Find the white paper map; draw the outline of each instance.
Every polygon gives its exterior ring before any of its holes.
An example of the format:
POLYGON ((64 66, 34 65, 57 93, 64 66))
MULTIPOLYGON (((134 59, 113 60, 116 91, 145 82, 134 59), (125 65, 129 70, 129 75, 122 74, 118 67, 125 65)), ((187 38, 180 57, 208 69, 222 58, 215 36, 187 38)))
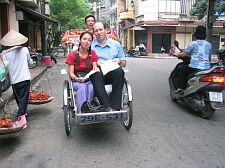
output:
POLYGON ((118 63, 116 62, 111 61, 113 60, 109 60, 105 61, 100 61, 98 62, 101 68, 101 70, 103 74, 104 75, 111 71, 112 71, 120 67, 118 63))
POLYGON ((84 76, 84 79, 88 79, 90 75, 91 75, 98 71, 99 70, 91 70, 88 74, 84 76))
POLYGON ((61 74, 68 74, 66 69, 61 69, 61 74))

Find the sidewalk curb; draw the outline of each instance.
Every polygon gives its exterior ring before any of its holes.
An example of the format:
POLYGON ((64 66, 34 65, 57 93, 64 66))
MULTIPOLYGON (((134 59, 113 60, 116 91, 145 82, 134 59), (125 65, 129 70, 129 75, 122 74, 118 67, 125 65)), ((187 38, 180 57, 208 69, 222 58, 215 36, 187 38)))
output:
POLYGON ((140 58, 144 58, 155 59, 172 59, 177 58, 169 55, 170 54, 150 54, 145 56, 140 56, 140 58))
MULTIPOLYGON (((44 68, 43 69, 41 72, 31 79, 31 84, 33 84, 37 82, 40 77, 44 75, 44 74, 47 70, 49 68, 46 67, 44 68)), ((14 95, 12 94, 10 95, 5 99, 4 100, 0 100, 0 109, 4 108, 4 107, 7 101, 8 102, 9 102, 13 100, 14 99, 14 95)))

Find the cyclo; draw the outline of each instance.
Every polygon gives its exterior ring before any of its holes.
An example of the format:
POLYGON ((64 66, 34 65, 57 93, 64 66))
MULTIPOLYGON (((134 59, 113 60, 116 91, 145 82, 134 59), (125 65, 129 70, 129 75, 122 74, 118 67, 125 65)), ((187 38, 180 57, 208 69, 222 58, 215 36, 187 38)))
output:
MULTIPOLYGON (((73 88, 71 79, 67 80, 64 81, 63 88, 63 108, 64 116, 65 130, 68 137, 70 135, 71 127, 71 122, 72 114, 75 113, 74 120, 75 118, 75 123, 80 125, 97 123, 110 122, 118 121, 122 122, 126 129, 128 130, 131 128, 133 119, 133 107, 132 102, 133 98, 132 95, 132 91, 130 83, 125 76, 125 82, 123 87, 122 96, 122 107, 119 111, 115 111, 105 112, 106 111, 91 113, 77 113, 76 108, 76 104, 75 95, 76 93, 73 88)), ((112 91, 107 91, 108 93, 112 91)), ((106 87, 108 86, 107 84, 106 87)))

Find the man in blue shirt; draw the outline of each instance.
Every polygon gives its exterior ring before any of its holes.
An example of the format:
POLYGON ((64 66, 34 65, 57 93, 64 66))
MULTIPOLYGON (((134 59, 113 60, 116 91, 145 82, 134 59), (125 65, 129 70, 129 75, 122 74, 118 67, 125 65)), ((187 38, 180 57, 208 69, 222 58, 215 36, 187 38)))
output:
POLYGON ((92 81, 94 88, 95 94, 102 105, 105 107, 106 111, 116 110, 120 110, 121 108, 122 96, 122 91, 124 83, 124 72, 122 68, 126 66, 125 55, 122 48, 121 44, 113 39, 107 38, 106 34, 106 30, 103 24, 99 22, 94 24, 94 34, 96 38, 92 43, 91 49, 96 51, 100 61, 105 62, 103 61, 111 60, 117 63, 121 66, 117 68, 116 69, 109 72, 104 75, 103 74, 102 72, 97 72, 90 76, 90 80, 92 81), (112 84, 112 93, 109 97, 105 89, 105 84, 112 84))
POLYGON ((188 75, 195 72, 199 70, 205 70, 210 69, 210 61, 212 46, 209 42, 205 40, 206 36, 206 28, 203 26, 198 26, 195 31, 194 35, 196 38, 196 40, 191 42, 185 50, 184 52, 178 53, 173 53, 174 56, 180 57, 184 57, 191 56, 190 63, 189 65, 186 65, 181 68, 178 73, 179 73, 179 79, 178 88, 177 92, 180 92, 181 89, 185 89, 186 84, 188 75))

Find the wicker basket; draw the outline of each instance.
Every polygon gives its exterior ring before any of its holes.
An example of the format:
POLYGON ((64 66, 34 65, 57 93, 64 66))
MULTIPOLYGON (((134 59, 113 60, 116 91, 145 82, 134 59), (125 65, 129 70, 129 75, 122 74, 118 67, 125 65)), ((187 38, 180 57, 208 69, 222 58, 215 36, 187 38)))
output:
POLYGON ((15 127, 17 128, 12 127, 10 128, 0 128, 0 135, 4 135, 18 132, 24 128, 22 127, 15 127))
POLYGON ((50 97, 46 100, 28 100, 28 104, 33 104, 37 105, 44 104, 51 102, 54 98, 55 97, 49 96, 50 97))

